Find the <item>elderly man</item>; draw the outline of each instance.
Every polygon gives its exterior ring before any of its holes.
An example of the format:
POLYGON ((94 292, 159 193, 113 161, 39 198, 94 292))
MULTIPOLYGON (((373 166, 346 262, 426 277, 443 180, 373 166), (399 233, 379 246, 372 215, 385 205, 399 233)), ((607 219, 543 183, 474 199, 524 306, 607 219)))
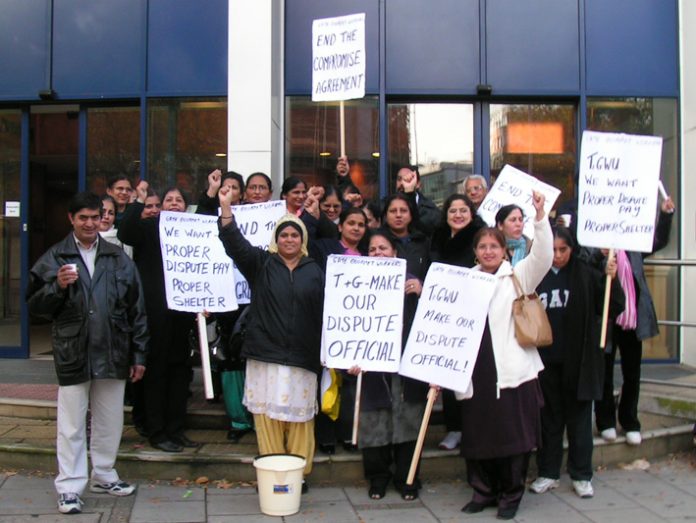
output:
POLYGON ((464 180, 464 191, 467 197, 471 200, 475 207, 477 210, 481 203, 484 199, 488 191, 487 181, 486 181, 485 177, 479 174, 473 174, 468 176, 464 180))
POLYGON ((59 386, 57 412, 57 455, 59 472, 54 482, 59 496, 58 508, 61 513, 72 514, 81 512, 83 503, 80 496, 88 485, 86 417, 88 406, 92 416, 90 454, 92 465, 90 491, 125 497, 134 492, 136 487, 120 480, 114 466, 123 427, 123 398, 126 378, 136 382, 143 377, 148 339, 146 318, 141 284, 135 265, 121 248, 100 239, 98 230, 102 211, 101 197, 86 192, 75 195, 69 205, 68 215, 73 231, 42 255, 31 270, 27 296, 29 311, 33 315, 53 322, 53 352, 59 386))

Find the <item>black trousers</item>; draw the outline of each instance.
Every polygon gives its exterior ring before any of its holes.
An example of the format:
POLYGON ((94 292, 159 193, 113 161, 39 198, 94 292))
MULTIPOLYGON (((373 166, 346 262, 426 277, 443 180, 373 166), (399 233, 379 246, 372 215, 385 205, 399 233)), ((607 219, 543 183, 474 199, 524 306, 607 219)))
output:
POLYGON ((567 431, 569 447, 567 469, 572 480, 590 480, 592 476, 592 459, 593 447, 592 424, 592 401, 582 401, 577 399, 577 392, 564 387, 563 363, 557 364, 547 364, 539 376, 545 404, 541 411, 542 437, 542 447, 537 450, 536 459, 540 477, 559 479, 563 456, 563 434, 567 431))
POLYGON ((491 504, 497 502, 499 509, 517 507, 523 497, 530 456, 530 452, 506 457, 481 460, 466 459, 468 484, 474 489, 472 501, 482 504, 491 504))
POLYGON ((156 443, 182 435, 184 431, 191 372, 191 368, 188 363, 188 335, 192 322, 185 316, 177 321, 171 321, 166 329, 150 329, 153 336, 161 336, 152 346, 151 352, 148 356, 147 367, 143 382, 145 401, 146 425, 151 443, 156 443))
POLYGON ((456 400, 454 392, 448 389, 443 389, 442 393, 443 413, 445 425, 448 432, 460 432, 462 428, 461 409, 461 403, 456 400))
POLYGON ((605 356, 605 374, 603 396, 602 400, 595 403, 595 412, 598 431, 616 427, 617 416, 614 395, 613 372, 617 349, 621 354, 621 366, 623 381, 618 409, 618 420, 625 431, 640 431, 641 427, 638 417, 638 409, 642 353, 642 342, 638 339, 634 330, 624 330, 614 325, 612 338, 613 344, 613 350, 605 356))
POLYGON ((394 465, 393 478, 394 485, 401 493, 419 489, 421 484, 418 475, 418 467, 413 485, 407 486, 406 482, 416 444, 416 440, 402 443, 377 447, 370 447, 362 449, 365 478, 370 482, 371 486, 385 489, 392 477, 392 464, 394 465))

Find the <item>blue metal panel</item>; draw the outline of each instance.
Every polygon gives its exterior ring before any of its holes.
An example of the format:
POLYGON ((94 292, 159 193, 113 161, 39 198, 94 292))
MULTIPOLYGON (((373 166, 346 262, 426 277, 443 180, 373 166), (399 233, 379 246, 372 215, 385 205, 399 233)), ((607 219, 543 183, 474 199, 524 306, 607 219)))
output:
POLYGON ((286 0, 285 25, 285 87, 286 95, 311 95, 312 73, 311 65, 312 53, 311 33, 313 19, 327 18, 365 12, 366 78, 366 94, 378 94, 379 87, 379 0, 290 0, 286 0))
POLYGON ((3 0, 0 9, 0 100, 37 100, 39 90, 49 88, 49 54, 50 0, 3 0))
POLYGON ((142 34, 145 29, 141 0, 61 0, 54 3, 53 48, 53 87, 59 98, 137 96, 140 91, 143 72, 141 68, 142 34))
POLYGON ((591 95, 610 96, 678 96, 678 73, 678 13, 676 0, 585 0, 587 94, 591 95))
POLYGON ((430 0, 426 2, 419 0, 386 0, 386 84, 387 94, 476 94, 476 85, 480 83, 479 72, 479 0, 430 0))
POLYGON ((487 83, 493 85, 493 95, 508 94, 570 95, 579 93, 580 86, 578 6, 578 0, 488 0, 486 7, 487 83))
MULTIPOLYGON (((228 0, 149 0, 148 63, 148 94, 153 95, 175 95, 201 93, 222 95, 227 94, 228 0)), ((249 45, 255 45, 250 40, 249 45)))

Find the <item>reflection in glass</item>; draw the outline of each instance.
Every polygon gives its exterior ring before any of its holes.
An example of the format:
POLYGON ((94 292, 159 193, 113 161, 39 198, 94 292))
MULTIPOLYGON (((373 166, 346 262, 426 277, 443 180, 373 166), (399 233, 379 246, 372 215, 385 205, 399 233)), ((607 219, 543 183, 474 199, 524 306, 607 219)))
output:
POLYGON ((171 186, 176 186, 186 193, 192 199, 190 203, 195 204, 200 194, 207 186, 207 175, 217 167, 226 172, 227 132, 227 104, 223 98, 197 99, 165 98, 167 99, 153 99, 148 102, 148 180, 157 192, 171 186))
POLYGON ((473 172, 473 104, 400 104, 392 103, 388 109, 389 133, 389 155, 388 159, 389 181, 388 192, 394 191, 397 172, 403 167, 416 165, 421 176, 421 191, 439 206, 451 194, 459 192, 463 194, 463 179, 473 172))
POLYGON ((491 104, 490 109, 490 169, 492 182, 506 163, 562 190, 556 205, 575 198, 576 153, 577 149, 575 106, 568 104, 491 104))
POLYGON ((20 305, 23 299, 20 295, 21 258, 20 245, 20 217, 7 217, 5 213, 7 202, 20 202, 21 126, 21 112, 17 110, 0 110, 0 207, 0 286, 0 346, 19 347, 21 343, 20 320, 20 305))
MULTIPOLYGON (((661 136, 663 141, 660 179, 674 202, 679 202, 678 163, 677 101, 673 99, 647 98, 623 98, 619 99, 587 99, 587 127, 591 130, 610 132, 619 132, 631 134, 661 136)), ((674 225, 668 246, 654 255, 655 258, 678 258, 679 235, 678 224, 678 207, 673 221, 674 225)))
MULTIPOLYGON (((285 176, 298 176, 309 185, 324 185, 336 183, 336 165, 340 152, 340 129, 339 102, 312 102, 308 97, 286 97, 286 119, 285 176)), ((379 123, 378 100, 375 96, 356 100, 344 101, 345 127, 345 151, 350 163, 350 175, 353 182, 360 190, 364 200, 375 199, 379 194, 378 172, 379 164, 379 123)))
POLYGON ((140 111, 138 107, 99 107, 87 109, 87 189, 99 195, 105 194, 108 182, 113 176, 125 174, 130 180, 133 188, 140 175, 140 111))
MULTIPOLYGON (((655 307, 658 319, 662 320, 679 321, 679 268, 674 266, 662 266, 645 264, 645 272, 651 294, 655 307)), ((670 359, 677 358, 677 348, 679 344, 678 329, 672 327, 660 326, 660 335, 645 341, 643 345, 643 358, 650 359, 670 359)))

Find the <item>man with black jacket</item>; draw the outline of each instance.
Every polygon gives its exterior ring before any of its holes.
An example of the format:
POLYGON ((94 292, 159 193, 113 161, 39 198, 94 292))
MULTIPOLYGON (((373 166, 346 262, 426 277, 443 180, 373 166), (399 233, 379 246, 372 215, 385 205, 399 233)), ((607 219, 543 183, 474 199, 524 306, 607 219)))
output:
POLYGON ((68 217, 74 229, 65 239, 50 248, 31 269, 27 297, 30 314, 53 322, 53 354, 59 385, 57 411, 57 455, 59 472, 55 480, 59 512, 72 514, 81 512, 83 502, 80 497, 88 483, 86 428, 86 414, 89 406, 92 414, 90 453, 92 464, 90 491, 126 497, 134 492, 136 487, 120 480, 114 466, 123 428, 123 399, 126 378, 136 382, 143 377, 148 339, 147 324, 140 278, 134 264, 121 248, 100 239, 98 230, 102 212, 101 198, 85 191, 74 196, 69 206, 68 217))

